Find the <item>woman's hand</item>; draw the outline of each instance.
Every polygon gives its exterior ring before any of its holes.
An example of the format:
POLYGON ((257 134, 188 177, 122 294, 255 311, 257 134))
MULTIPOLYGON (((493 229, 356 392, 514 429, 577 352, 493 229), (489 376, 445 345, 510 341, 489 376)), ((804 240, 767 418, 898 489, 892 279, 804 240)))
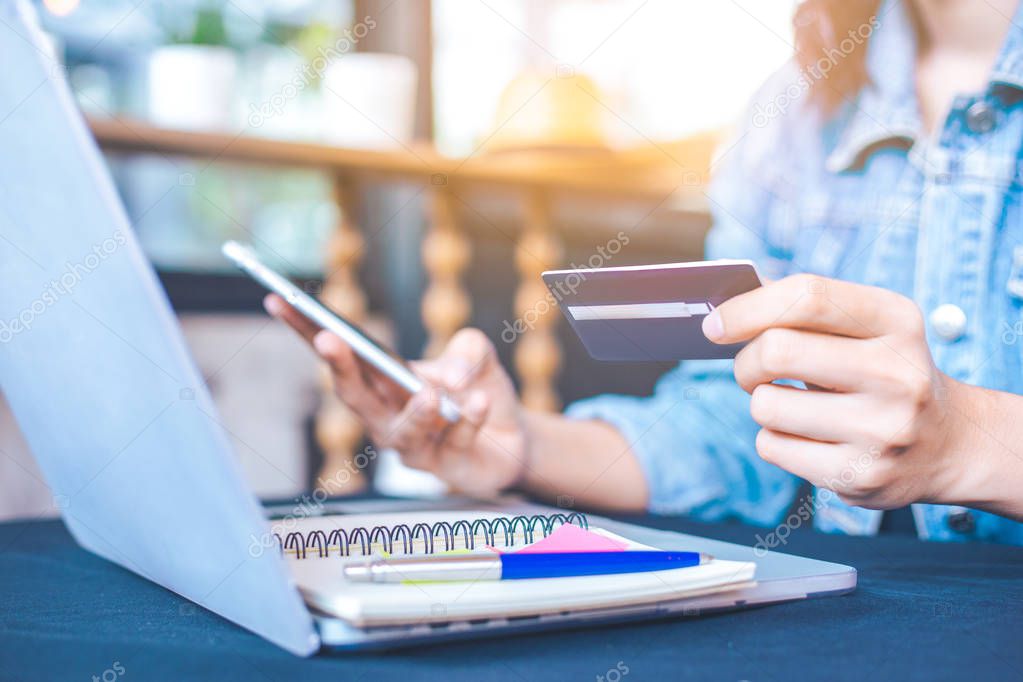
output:
POLYGON ((949 501, 967 474, 953 424, 963 421, 972 388, 954 381, 936 369, 927 344, 921 312, 911 300, 888 290, 808 275, 795 275, 726 301, 703 321, 703 331, 710 340, 720 343, 750 342, 737 356, 733 372, 740 386, 751 394, 751 415, 762 428, 755 444, 761 457, 824 488, 832 489, 852 504, 876 508, 893 508, 917 501, 949 501), (803 381, 810 390, 771 383, 783 379, 803 381))
POLYGON ((271 294, 264 300, 267 312, 288 324, 307 340, 331 368, 337 395, 363 422, 370 438, 378 448, 394 448, 409 466, 433 472, 461 492, 482 496, 491 495, 518 482, 525 473, 527 445, 522 413, 511 381, 499 362, 492 344, 480 330, 463 329, 453 337, 441 355, 436 359, 411 363, 412 369, 433 387, 411 396, 372 367, 360 360, 340 338, 310 322, 278 296, 271 294), (450 424, 440 416, 440 397, 444 393, 460 406, 463 417, 457 424, 450 424))

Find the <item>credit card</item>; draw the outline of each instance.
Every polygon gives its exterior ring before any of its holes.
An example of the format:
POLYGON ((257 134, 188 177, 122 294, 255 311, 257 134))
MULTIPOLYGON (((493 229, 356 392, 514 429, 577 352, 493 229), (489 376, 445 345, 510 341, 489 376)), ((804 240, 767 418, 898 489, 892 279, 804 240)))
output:
POLYGON ((730 298, 762 285, 753 261, 737 260, 718 260, 685 263, 548 271, 541 276, 571 326, 593 359, 608 361, 669 361, 693 359, 733 359, 744 344, 717 345, 707 340, 702 331, 702 320, 715 308, 730 298))

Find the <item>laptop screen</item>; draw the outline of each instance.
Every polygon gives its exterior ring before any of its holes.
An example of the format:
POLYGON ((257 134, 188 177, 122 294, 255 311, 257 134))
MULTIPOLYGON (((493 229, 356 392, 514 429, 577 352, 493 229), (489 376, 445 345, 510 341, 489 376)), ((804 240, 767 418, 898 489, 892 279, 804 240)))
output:
POLYGON ((296 653, 309 654, 319 646, 310 615, 289 580, 282 560, 273 552, 250 554, 251 539, 267 531, 258 501, 245 486, 212 401, 186 349, 168 301, 138 244, 102 159, 72 99, 59 63, 53 58, 28 2, 1 2, 0 7, 0 62, 5 68, 0 93, 0 385, 75 539, 84 547, 178 593, 296 653))

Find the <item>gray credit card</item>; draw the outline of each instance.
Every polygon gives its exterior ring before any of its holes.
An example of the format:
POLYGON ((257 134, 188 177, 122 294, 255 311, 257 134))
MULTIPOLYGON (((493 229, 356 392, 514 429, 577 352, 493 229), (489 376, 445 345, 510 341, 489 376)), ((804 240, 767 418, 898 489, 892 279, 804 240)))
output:
POLYGON ((761 280, 752 261, 742 260, 718 260, 684 263, 552 271, 542 273, 544 281, 565 316, 593 359, 609 361, 670 361, 692 359, 733 359, 744 344, 717 345, 707 340, 702 332, 702 320, 716 307, 730 298, 760 286, 761 280))

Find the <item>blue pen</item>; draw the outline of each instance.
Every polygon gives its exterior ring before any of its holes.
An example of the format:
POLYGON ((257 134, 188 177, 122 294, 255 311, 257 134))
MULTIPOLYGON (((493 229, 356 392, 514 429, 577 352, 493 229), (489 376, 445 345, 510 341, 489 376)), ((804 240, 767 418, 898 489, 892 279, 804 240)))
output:
POLYGON ((694 552, 654 551, 626 551, 618 552, 542 553, 474 554, 392 559, 375 557, 361 562, 346 564, 342 572, 349 580, 361 582, 452 581, 499 580, 569 577, 631 573, 669 570, 694 566, 711 561, 711 556, 694 552))

